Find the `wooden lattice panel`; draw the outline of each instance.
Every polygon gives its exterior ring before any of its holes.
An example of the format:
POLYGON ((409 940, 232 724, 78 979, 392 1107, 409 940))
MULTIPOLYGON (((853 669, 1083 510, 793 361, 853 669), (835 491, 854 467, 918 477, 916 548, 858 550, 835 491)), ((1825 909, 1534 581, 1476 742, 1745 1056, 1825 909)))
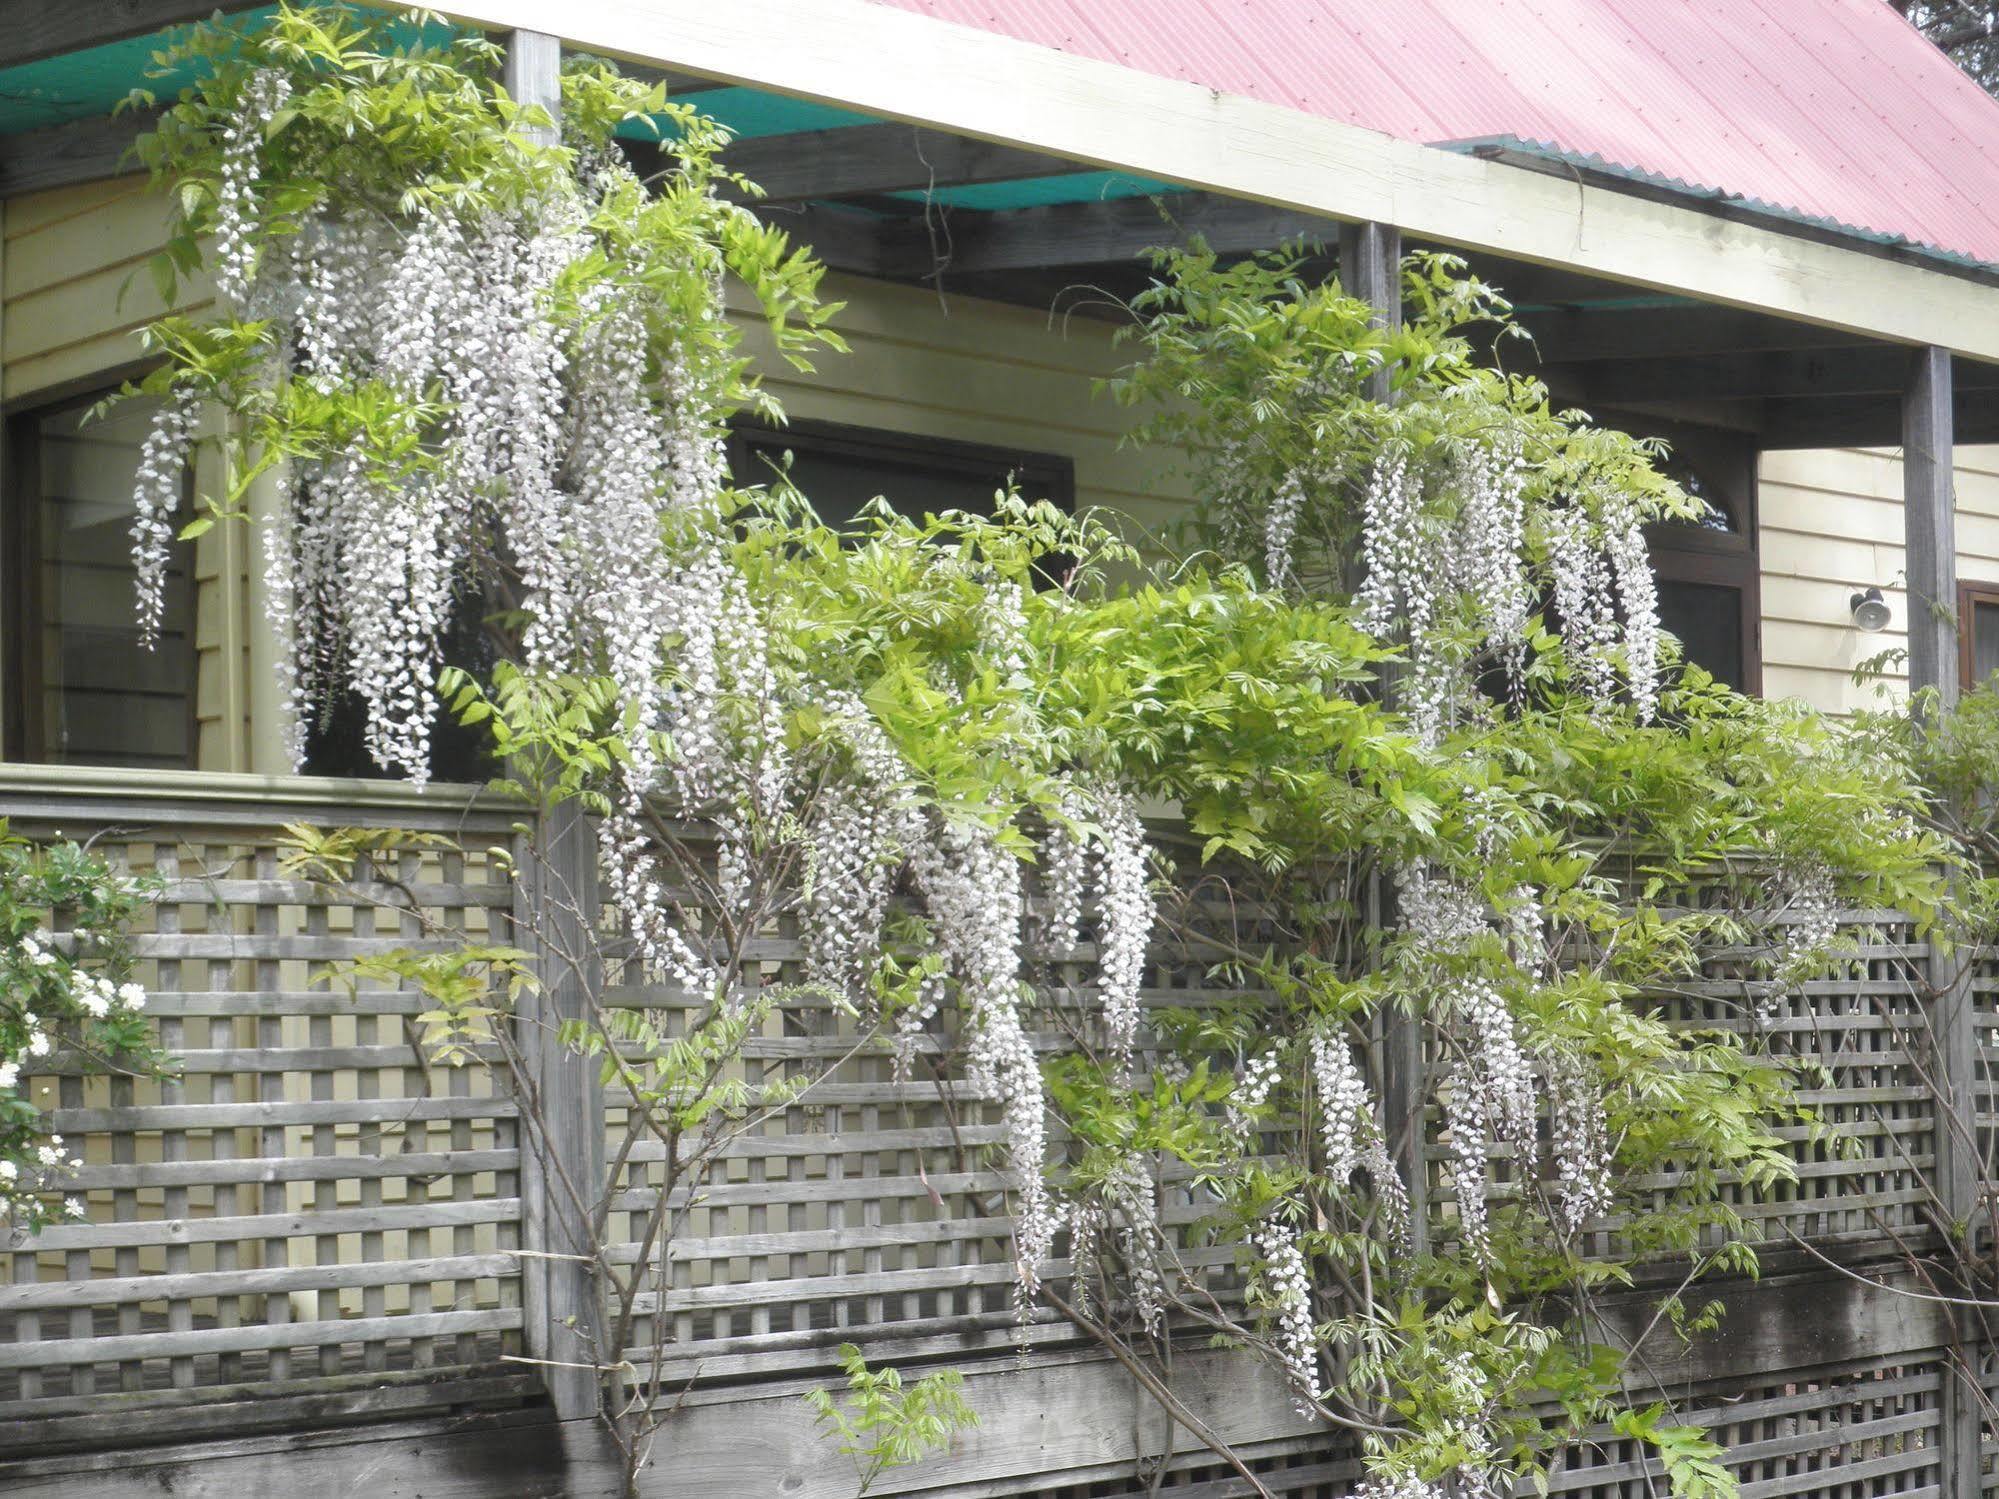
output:
MULTIPOLYGON (((666 1327, 655 1324, 661 1298, 650 1288, 639 1299, 645 1313, 626 1352, 635 1362, 698 1366, 704 1380, 825 1366, 838 1343, 860 1342, 873 1360, 993 1351, 1074 1340, 1075 1330, 1046 1306, 1017 1309, 1004 1129, 998 1096, 969 1080, 956 1015, 944 1013, 927 1027, 905 1076, 881 1045, 860 1048, 856 1021, 821 998, 806 995, 785 1000, 744 1047, 743 1080, 754 1088, 814 1080, 809 1090, 736 1142, 702 1186, 667 1249, 666 1327)), ((1029 975, 1041 1000, 1030 1022, 1036 1047, 1052 1052, 1099 1010, 1094 947, 1088 940, 1072 951, 1031 958, 1029 975)), ((1238 1294, 1233 1249, 1206 1244, 1203 1227, 1214 1206, 1178 1171, 1166 1170, 1159 1211, 1188 1273, 1224 1302, 1238 1294)), ((1210 977, 1216 952, 1197 937, 1157 952, 1141 999, 1149 1009, 1192 1008, 1247 997, 1210 977)), ((638 1149, 611 1190, 613 1237, 631 1245, 640 1235, 638 1219, 663 1182, 661 1152, 638 1149)), ((802 976, 802 947, 787 930, 759 941, 757 983, 792 985, 802 976)), ((650 1007, 678 1034, 690 1015, 687 996, 671 988, 630 983, 613 991, 615 1004, 650 1007)), ((1196 905, 1182 914, 1196 928, 1227 922, 1236 939, 1260 951, 1272 934, 1243 907, 1196 905)), ((1046 1278, 1066 1296, 1073 1296, 1068 1233, 1059 1234, 1046 1278)), ((615 1088, 605 1096, 610 1158, 615 1160, 627 1102, 615 1088)), ((1141 1036, 1139 1072, 1153 1060, 1141 1036)), ((1051 1152, 1064 1143, 1051 1128, 1051 1152)))
MULTIPOLYGON (((12 1280, 0 1288, 0 1398, 14 1414, 71 1412, 139 1391, 291 1387, 336 1377, 489 1365, 520 1336, 520 1157, 512 1108, 486 1069, 426 1065, 411 1020, 424 1006, 416 994, 326 984, 329 965, 426 941, 415 918, 280 876, 278 827, 293 819, 385 822, 452 833, 472 849, 509 838, 505 821, 418 808, 368 812, 147 803, 142 827, 82 804, 39 806, 16 830, 89 837, 116 867, 162 876, 167 888, 136 948, 161 1044, 180 1062, 166 1082, 56 1069, 31 1078, 32 1096, 85 1163, 66 1190, 87 1200, 88 1219, 0 1246, 12 1280)), ((391 869, 363 870, 377 892, 471 931, 506 937, 513 893, 478 854, 410 853, 391 869)))
MULTIPOLYGON (((1746 1221, 1762 1246, 1781 1251, 1794 1235, 1818 1249, 1863 1257, 1924 1240, 1935 1155, 1934 1108, 1917 1063, 1928 1040, 1921 965, 1928 953, 1908 918, 1892 911, 1841 912, 1842 944, 1829 976, 1786 988, 1771 980, 1771 950, 1718 948, 1704 959, 1698 980, 1641 1001, 1676 1025, 1734 1032, 1773 1056, 1803 1061, 1798 1099, 1820 1122, 1780 1125, 1774 1132, 1788 1142, 1798 1180, 1757 1190, 1723 1176, 1717 1194, 1746 1221)), ((1450 1236, 1455 1215, 1449 1143, 1439 1106, 1430 1105, 1427 1122, 1425 1155, 1431 1199, 1443 1236, 1450 1236)), ((1584 1240, 1591 1253, 1622 1254, 1617 1219, 1592 1224, 1584 1240)), ((1495 1201, 1516 1190, 1509 1150, 1496 1151, 1489 1177, 1495 1201)), ((1663 1174, 1650 1184, 1654 1210, 1666 1208, 1675 1178, 1663 1174)), ((1720 1247, 1719 1229, 1708 1232, 1705 1248, 1720 1247)))

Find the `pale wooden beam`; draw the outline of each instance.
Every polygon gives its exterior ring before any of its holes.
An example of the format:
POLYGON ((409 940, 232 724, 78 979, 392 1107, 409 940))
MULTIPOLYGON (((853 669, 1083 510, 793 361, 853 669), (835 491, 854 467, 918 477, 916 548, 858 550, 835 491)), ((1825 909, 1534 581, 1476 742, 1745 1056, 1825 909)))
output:
POLYGON ((1077 163, 1032 152, 901 124, 885 123, 748 138, 734 142, 723 151, 722 162, 762 188, 761 202, 773 204, 815 199, 833 199, 1062 175, 1088 170, 1077 163))

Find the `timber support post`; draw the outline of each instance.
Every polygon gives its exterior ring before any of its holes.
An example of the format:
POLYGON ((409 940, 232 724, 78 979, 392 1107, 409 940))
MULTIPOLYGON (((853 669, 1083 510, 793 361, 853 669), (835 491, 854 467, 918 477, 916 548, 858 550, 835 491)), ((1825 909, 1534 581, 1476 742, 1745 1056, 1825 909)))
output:
MULTIPOLYGON (((1958 702, 1960 687, 1960 641, 1956 605, 1952 369, 1950 352, 1932 345, 1913 353, 1902 405, 1909 687, 1912 694, 1932 694, 1919 733, 1942 722, 1958 702)), ((1976 1109, 1978 1052, 1969 963, 1963 950, 1942 952, 1933 944, 1924 975, 1928 996, 1928 1023, 1934 1040, 1935 1188, 1948 1233, 1962 1232, 1970 1245, 1980 1204, 1976 1109)), ((1967 1385, 1980 1377, 1983 1349, 1977 1320, 1960 1309, 1952 1320, 1961 1368, 1944 1371, 1940 1410, 1941 1492, 1945 1499, 1974 1499, 1982 1493, 1981 1426, 1982 1395, 1967 1385)))
MULTIPOLYGON (((1341 287, 1350 295, 1366 301, 1375 309, 1372 325, 1390 331, 1400 327, 1402 320, 1400 265, 1402 252, 1401 233, 1395 226, 1374 222, 1343 224, 1340 231, 1339 256, 1341 287)), ((1391 395, 1389 375, 1384 367, 1369 378, 1367 393, 1371 400, 1386 403, 1391 395)))
MULTIPOLYGON (((557 1416, 570 1421, 600 1415, 599 1366, 618 1361, 623 1352, 601 1347, 603 1315, 594 1266, 606 1191, 603 1098, 594 1062, 561 1039, 564 1024, 584 1020, 598 973, 598 885, 594 839, 581 806, 572 800, 545 810, 536 821, 534 841, 517 871, 517 915, 522 943, 540 956, 540 992, 522 999, 519 1038, 529 1095, 522 1102, 524 1239, 530 1253, 523 1263, 525 1332, 528 1356, 543 1363, 541 1371, 557 1416)), ((543 146, 559 141, 561 47, 558 37, 518 29, 508 36, 503 83, 516 104, 543 108, 551 124, 522 124, 522 133, 543 146)))
POLYGON ((518 941, 539 956, 540 991, 522 996, 517 1013, 519 1045, 527 1087, 521 1103, 523 1238, 529 1253, 522 1262, 525 1335, 528 1358, 538 1361, 557 1416, 565 1420, 595 1418, 600 1412, 598 1368, 621 1357, 621 1350, 602 1348, 603 1316, 595 1264, 607 1190, 603 1101, 596 1062, 562 1040, 563 1024, 584 1019, 598 968, 598 897, 595 841, 581 805, 571 800, 543 813, 516 870, 518 941))
MULTIPOLYGON (((1376 1045, 1380 1064, 1382 1112, 1390 1151, 1409 1192, 1412 1248, 1418 1254, 1427 1249, 1429 1191, 1424 1110, 1426 1095, 1423 1018, 1388 1009, 1379 1015, 1376 1045)), ((1402 321, 1400 263, 1402 251, 1400 230, 1390 224, 1364 222, 1342 225, 1339 247, 1340 284, 1349 295, 1366 301, 1373 308, 1372 325, 1392 332, 1402 321)), ((1384 935, 1396 920, 1392 873, 1377 869, 1365 897, 1368 927, 1384 935)), ((1385 366, 1369 375, 1366 390, 1370 400, 1386 404, 1394 398, 1390 373, 1385 366)), ((1396 696, 1395 673, 1385 665, 1379 677, 1384 701, 1396 696)), ((1357 592, 1364 580, 1357 558, 1348 569, 1348 592, 1357 592)))
MULTIPOLYGON (((560 41, 554 35, 517 29, 508 36, 503 81, 508 93, 518 105, 539 106, 546 111, 552 122, 560 122, 560 41)), ((554 145, 559 139, 558 125, 543 126, 522 124, 522 133, 539 144, 554 145)))

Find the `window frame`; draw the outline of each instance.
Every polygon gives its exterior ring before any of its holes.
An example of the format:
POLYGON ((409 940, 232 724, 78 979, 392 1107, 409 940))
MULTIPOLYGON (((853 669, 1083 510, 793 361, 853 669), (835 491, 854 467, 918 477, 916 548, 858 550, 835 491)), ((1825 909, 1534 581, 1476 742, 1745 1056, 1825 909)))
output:
POLYGON ((1959 652, 1959 684, 1963 691, 1970 692, 1978 685, 1975 676, 1974 630, 1975 606, 1981 603, 1999 607, 1999 583, 1959 579, 1956 588, 1956 600, 1959 652))
POLYGON ((1656 578, 1663 582, 1731 588, 1738 594, 1742 648, 1742 690, 1755 697, 1763 695, 1760 535, 1758 482, 1759 450, 1750 435, 1725 429, 1636 416, 1617 420, 1617 424, 1637 434, 1665 439, 1674 458, 1712 478, 1734 510, 1735 530, 1719 531, 1685 524, 1655 523, 1644 528, 1648 554, 1656 578))
POLYGON ((756 483, 749 475, 759 447, 776 446, 838 458, 871 460, 907 467, 927 466, 977 476, 995 471, 1034 476, 1037 482, 1022 488, 1046 491, 1045 497, 1067 513, 1075 513, 1075 461, 1064 454, 929 436, 925 434, 804 418, 779 426, 745 418, 730 423, 726 445, 729 469, 736 482, 756 483))
MULTIPOLYGON (((38 651, 31 648, 45 624, 42 550, 36 511, 42 502, 39 421, 98 403, 147 373, 153 365, 124 366, 66 382, 0 404, 0 761, 19 764, 66 764, 48 757, 46 749, 46 677, 38 651)), ((179 769, 196 770, 200 755, 198 601, 191 596, 187 636, 187 754, 179 769)), ((191 515, 197 492, 195 465, 191 455, 183 471, 182 509, 191 515)), ((198 571, 189 552, 189 590, 199 589, 198 571)))

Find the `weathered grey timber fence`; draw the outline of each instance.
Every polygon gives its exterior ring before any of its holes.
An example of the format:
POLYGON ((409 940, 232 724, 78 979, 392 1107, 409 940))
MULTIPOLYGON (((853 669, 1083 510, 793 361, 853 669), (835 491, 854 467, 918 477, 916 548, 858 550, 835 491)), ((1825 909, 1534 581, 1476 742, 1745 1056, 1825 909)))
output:
MULTIPOLYGON (((576 914, 593 869, 580 823, 519 837, 511 811, 386 788, 208 779, 156 794, 131 775, 81 787, 8 770, 0 808, 23 832, 95 837, 108 856, 171 880, 140 949, 163 1042, 186 1060, 177 1080, 157 1085, 90 1076, 56 1058, 32 1087, 83 1155, 90 1219, 8 1247, 12 1283, 0 1285, 0 1493, 32 1495, 600 1495, 616 1480, 593 1431, 589 1375, 508 1358, 568 1360, 591 1293, 562 1257, 575 1240, 497 1073, 426 1066, 412 1040, 414 994, 316 983, 331 963, 425 941, 415 927, 280 874, 277 845, 284 823, 397 825, 447 835, 463 852, 413 849, 371 873, 457 925, 514 941, 576 914), (490 848, 520 865, 508 881, 490 848)), ((852 1471, 814 1435, 800 1392, 825 1383, 837 1343, 860 1342, 875 1362, 960 1368, 983 1425, 948 1456, 893 1475, 876 1491, 952 1496, 1143 1494, 1153 1481, 1184 1499, 1243 1494, 1244 1484, 1135 1391, 1128 1377, 1051 1318, 1015 1325, 996 1109, 927 1050, 904 1081, 879 1052, 854 1057, 738 1145, 675 1243, 665 1297, 648 1307, 685 1394, 643 1477, 648 1495, 851 1495, 852 1471)), ((1943 1045, 1989 1066, 1999 965, 1989 953, 1960 965, 1967 1004, 1930 1004, 1931 951, 1895 912, 1851 912, 1858 947, 1838 974, 1743 1014, 1768 988, 1751 952, 1714 952, 1701 982, 1657 1001, 1690 1024, 1756 1025, 1823 1068, 1812 1098, 1829 1130, 1792 1130, 1799 1184, 1742 1210, 1766 1226, 1766 1279, 1717 1289, 1730 1308, 1720 1335, 1657 1354, 1648 1377, 1717 1431, 1749 1496, 1975 1495, 1998 1488, 1985 1397, 1958 1398, 1954 1359, 1995 1384, 1989 1356, 1894 1267, 1934 1231, 1942 1118, 1921 1072, 1943 1045)), ((1195 1339, 1175 1354, 1175 1390, 1286 1496, 1344 1494, 1358 1472, 1353 1452, 1300 1422, 1274 1377, 1195 1339)), ((545 1021, 573 1002, 556 983, 521 1024, 564 1169, 609 1191, 615 1227, 657 1188, 663 1162, 641 1157, 605 1182, 602 1151, 618 1102, 547 1037, 545 1021)), ((847 1043, 831 1016, 800 999, 744 1048, 752 1086, 823 1068, 847 1043)), ((1653 1495, 1659 1480, 1633 1442, 1607 1433, 1568 1454, 1554 1491, 1606 1499, 1653 1495)), ((1156 1006, 1223 1002, 1202 964, 1160 958, 1146 996, 1156 1006)), ((1957 1125, 1989 1151, 1994 1100, 1985 1088, 1953 1095, 1957 1125)), ((678 1015, 683 996, 612 974, 614 1002, 678 1015)), ((1439 1120, 1429 1120, 1424 1153, 1431 1199, 1449 1203, 1439 1120)), ((782 978, 799 957, 793 934, 778 930, 755 953, 767 974, 782 978)), ((1167 1202, 1168 1221, 1189 1226, 1204 1207, 1183 1189, 1167 1202)), ((1082 982, 1082 973, 1050 964, 1038 976, 1051 988, 1082 982)), ((1217 1295, 1231 1287, 1226 1261, 1207 1266, 1217 1295)))

